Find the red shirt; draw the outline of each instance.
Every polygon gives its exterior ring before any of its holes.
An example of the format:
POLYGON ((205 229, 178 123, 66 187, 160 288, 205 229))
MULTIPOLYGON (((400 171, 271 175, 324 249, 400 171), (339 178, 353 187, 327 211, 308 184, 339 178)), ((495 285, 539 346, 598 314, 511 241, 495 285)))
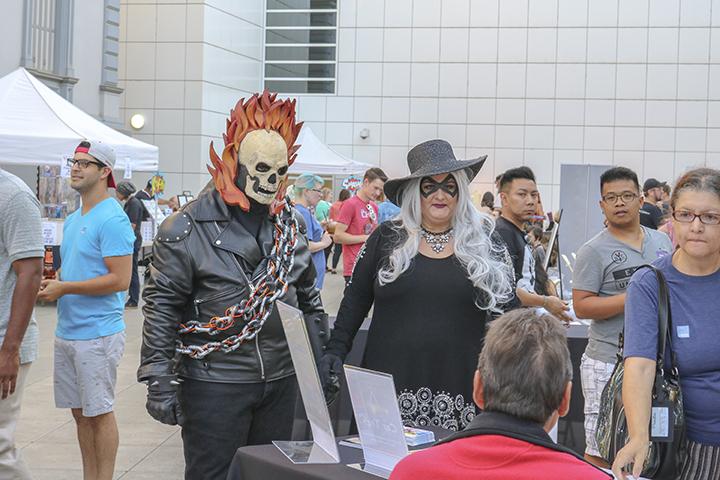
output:
POLYGON ((342 201, 338 200, 331 205, 329 212, 329 218, 332 220, 337 221, 338 218, 344 201, 342 201))
POLYGON ((525 480, 554 480, 563 478, 589 480, 609 480, 611 476, 569 454, 501 435, 477 435, 459 439, 411 454, 398 463, 390 476, 390 480, 525 480))
MULTIPOLYGON (((346 233, 357 235, 369 235, 378 226, 378 207, 373 201, 365 202, 356 195, 343 202, 337 222, 347 225, 346 233)), ((342 248, 344 276, 351 276, 357 256, 363 245, 363 242, 349 245, 343 244, 342 248)))

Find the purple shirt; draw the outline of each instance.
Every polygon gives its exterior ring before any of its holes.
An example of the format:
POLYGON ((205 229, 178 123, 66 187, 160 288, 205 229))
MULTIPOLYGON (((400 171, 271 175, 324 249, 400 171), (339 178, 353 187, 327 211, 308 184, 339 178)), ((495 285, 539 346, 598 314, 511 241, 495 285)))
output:
MULTIPOLYGON (((720 446, 720 323, 718 316, 720 309, 720 270, 708 276, 689 276, 678 271, 672 264, 672 255, 658 259, 654 263, 665 275, 669 287, 672 318, 672 345, 677 357, 687 425, 687 433, 690 440, 704 444, 720 446)), ((655 274, 648 269, 642 269, 633 276, 628 289, 625 310, 625 357, 640 357, 656 360, 658 323, 657 314, 657 282, 655 274)), ((666 350, 666 359, 669 363, 669 351, 666 350)))

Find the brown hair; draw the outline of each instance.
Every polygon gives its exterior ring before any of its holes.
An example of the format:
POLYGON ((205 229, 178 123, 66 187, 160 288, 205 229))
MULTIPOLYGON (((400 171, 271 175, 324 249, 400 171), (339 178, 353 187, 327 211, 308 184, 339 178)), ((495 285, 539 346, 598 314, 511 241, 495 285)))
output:
POLYGON ((572 380, 572 366, 565 331, 558 319, 546 314, 540 315, 533 309, 524 308, 512 311, 503 315, 491 323, 485 338, 484 346, 480 354, 478 368, 482 379, 485 411, 501 412, 519 418, 542 424, 560 407, 568 380, 572 380))
POLYGON ((372 182, 378 179, 382 180, 385 183, 388 179, 387 175, 385 174, 383 170, 377 167, 374 167, 367 170, 364 175, 363 180, 368 180, 368 182, 372 182))
POLYGON ((494 195, 490 192, 488 191, 483 194, 481 201, 481 206, 486 207, 493 209, 494 207, 494 195))
MULTIPOLYGON (((208 166, 208 170, 212 176, 216 188, 221 194, 223 199, 227 204, 240 206, 244 210, 249 210, 249 201, 243 192, 237 187, 236 182, 238 171, 238 151, 242 141, 250 132, 262 129, 275 131, 281 135, 287 146, 288 152, 288 164, 292 166, 299 146, 295 142, 302 126, 302 122, 295 123, 295 112, 296 100, 276 100, 277 93, 270 94, 267 89, 261 94, 255 94, 246 101, 243 97, 230 112, 230 118, 226 121, 227 125, 226 131, 223 135, 225 147, 221 154, 221 159, 216 153, 211 141, 210 146, 210 158, 214 167, 208 166)), ((280 200, 284 195, 285 189, 282 185, 278 190, 277 199, 280 200)))
POLYGON ((674 209, 679 196, 683 191, 690 190, 698 192, 709 192, 715 194, 720 200, 720 171, 715 169, 707 168, 698 168, 686 172, 677 182, 673 189, 670 201, 671 208, 674 209))

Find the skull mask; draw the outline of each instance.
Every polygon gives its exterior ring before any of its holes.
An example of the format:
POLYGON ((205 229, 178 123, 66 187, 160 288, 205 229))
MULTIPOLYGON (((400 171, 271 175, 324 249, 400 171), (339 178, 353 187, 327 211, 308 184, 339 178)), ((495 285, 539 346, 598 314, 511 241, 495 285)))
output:
POLYGON ((273 202, 278 191, 287 178, 288 166, 288 147, 280 134, 273 130, 266 130, 262 129, 253 131, 247 134, 240 144, 238 158, 240 169, 237 176, 236 185, 249 197, 261 204, 269 205, 273 202))
POLYGON ((207 168, 213 179, 214 186, 226 204, 236 206, 247 212, 251 207, 249 198, 261 204, 270 206, 273 214, 277 214, 284 205, 283 199, 288 168, 295 159, 300 145, 295 144, 303 122, 295 123, 295 100, 278 100, 276 92, 272 94, 266 90, 261 94, 255 94, 247 100, 241 98, 230 112, 223 137, 224 147, 220 156, 216 153, 211 141, 209 152, 211 164, 207 168))

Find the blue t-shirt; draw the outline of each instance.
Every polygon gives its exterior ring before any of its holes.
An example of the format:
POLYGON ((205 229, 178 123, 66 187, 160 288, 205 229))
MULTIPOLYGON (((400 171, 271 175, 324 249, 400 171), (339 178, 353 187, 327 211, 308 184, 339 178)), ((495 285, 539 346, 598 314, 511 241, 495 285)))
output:
MULTIPOLYGON (((105 275, 109 272, 103 258, 132 255, 135 236, 127 216, 118 202, 113 198, 109 198, 99 203, 83 216, 80 208, 65 219, 61 249, 61 280, 66 281, 85 281, 105 275)), ((67 294, 58 299, 58 321, 56 331, 57 337, 69 340, 87 340, 115 334, 125 329, 123 318, 123 291, 111 294, 94 296, 67 294)))
POLYGON ((395 217, 400 213, 400 208, 388 200, 387 199, 378 205, 379 217, 379 223, 382 223, 395 217))
MULTIPOLYGON (((307 237, 309 241, 318 242, 321 240, 324 231, 319 223, 306 207, 299 204, 294 205, 304 218, 307 230, 307 237)), ((316 279, 316 288, 321 289, 323 285, 326 265, 325 253, 324 250, 320 250, 311 254, 313 263, 315 267, 317 276, 316 279)))
MULTIPOLYGON (((720 446, 720 323, 717 316, 720 311, 720 270, 708 276, 689 276, 678 271, 672 264, 672 256, 668 255, 653 262, 665 275, 669 288, 672 319, 672 343, 678 363, 687 425, 687 435, 691 440, 699 443, 720 446)), ((648 269, 642 269, 633 276, 627 291, 627 299, 625 307, 625 357, 641 357, 656 360, 657 355, 658 309, 656 275, 648 269)), ((666 360, 669 365, 669 351, 666 350, 666 360)))

